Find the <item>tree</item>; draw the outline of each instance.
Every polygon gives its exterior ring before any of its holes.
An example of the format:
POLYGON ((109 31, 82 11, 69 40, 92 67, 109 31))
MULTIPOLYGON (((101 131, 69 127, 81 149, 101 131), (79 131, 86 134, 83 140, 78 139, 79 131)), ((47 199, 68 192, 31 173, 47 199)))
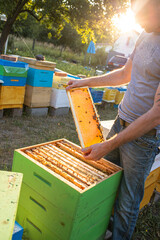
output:
POLYGON ((0 53, 4 52, 3 51, 4 47, 7 37, 11 31, 14 23, 20 18, 25 18, 29 14, 33 16, 36 20, 44 24, 48 28, 54 28, 57 34, 62 30, 66 22, 71 24, 77 31, 82 37, 83 42, 88 42, 88 36, 90 36, 90 39, 94 39, 94 31, 98 30, 98 28, 100 33, 102 29, 98 27, 103 25, 103 23, 108 24, 110 18, 112 14, 124 5, 125 1, 121 0, 66 0, 11 0, 0 0, 0 13, 6 14, 7 20, 3 26, 3 27, 0 39, 0 53))

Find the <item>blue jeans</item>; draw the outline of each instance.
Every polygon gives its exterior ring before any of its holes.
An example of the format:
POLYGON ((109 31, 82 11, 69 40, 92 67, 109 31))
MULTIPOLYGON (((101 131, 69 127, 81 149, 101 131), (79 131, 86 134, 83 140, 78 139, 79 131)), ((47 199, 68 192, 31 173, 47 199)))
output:
MULTIPOLYGON (((150 172, 150 170, 154 161, 155 157, 158 153, 158 147, 160 144, 160 136, 149 136, 147 134, 131 142, 125 144, 108 154, 105 158, 110 161, 122 167, 124 171, 120 185, 117 199, 115 203, 114 210, 113 233, 113 240, 130 240, 132 236, 136 223, 138 216, 140 203, 143 197, 144 193, 144 187, 145 181, 150 172)), ((119 117, 117 117, 106 139, 108 139, 125 128, 120 125, 119 117)))

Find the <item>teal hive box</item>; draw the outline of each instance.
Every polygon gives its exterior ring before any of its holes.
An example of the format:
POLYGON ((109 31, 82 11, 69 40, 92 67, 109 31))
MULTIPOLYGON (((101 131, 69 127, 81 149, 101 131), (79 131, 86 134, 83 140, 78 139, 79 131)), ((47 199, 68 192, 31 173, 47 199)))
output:
POLYGON ((12 171, 23 172, 23 180, 17 215, 17 220, 23 227, 26 232, 26 237, 32 240, 40 240, 44 239, 51 240, 98 240, 103 239, 108 225, 116 195, 122 173, 122 169, 106 160, 102 159, 96 162, 91 161, 87 165, 80 151, 80 147, 64 139, 54 141, 33 146, 14 151, 13 167, 12 171))
POLYGON ((34 87, 52 87, 53 77, 53 71, 47 70, 31 68, 31 66, 28 71, 27 84, 34 87))

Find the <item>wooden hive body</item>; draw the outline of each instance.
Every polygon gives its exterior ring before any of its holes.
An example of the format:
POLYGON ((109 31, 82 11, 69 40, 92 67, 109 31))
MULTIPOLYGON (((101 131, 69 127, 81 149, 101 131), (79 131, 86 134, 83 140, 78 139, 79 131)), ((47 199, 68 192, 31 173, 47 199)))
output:
POLYGON ((51 87, 35 87, 28 85, 26 85, 26 89, 25 93, 24 104, 30 107, 46 107, 50 106, 51 93, 52 89, 51 87))
MULTIPOLYGON (((82 161, 83 157, 80 153, 80 147, 64 139, 55 141, 21 149, 15 151, 13 163, 13 171, 22 172, 24 176, 17 217, 17 221, 27 230, 29 238, 33 240, 41 239, 54 240, 89 240, 103 239, 109 220, 112 211, 112 207, 115 199, 122 172, 122 169, 115 165, 103 159, 100 160, 96 163, 90 160, 89 165, 82 161), (50 144, 55 145, 59 150, 64 152, 64 159, 67 159, 68 154, 72 157, 77 159, 82 162, 83 166, 89 168, 89 171, 94 171, 103 176, 101 180, 82 189, 81 188, 50 169, 46 166, 30 157, 26 151, 42 148, 50 144), (109 176, 105 172, 111 171, 109 176), (101 168, 104 172, 100 171, 101 168)), ((75 174, 78 176, 79 172, 75 174)))

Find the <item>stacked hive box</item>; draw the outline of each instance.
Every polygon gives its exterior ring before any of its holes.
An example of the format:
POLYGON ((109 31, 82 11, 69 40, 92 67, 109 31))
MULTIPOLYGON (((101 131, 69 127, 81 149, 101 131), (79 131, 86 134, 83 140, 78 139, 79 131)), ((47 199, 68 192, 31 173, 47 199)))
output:
POLYGON ((67 84, 70 79, 70 78, 67 77, 67 73, 55 72, 54 74, 52 88, 51 103, 50 105, 56 109, 59 108, 64 107, 62 108, 69 107, 69 101, 66 92, 65 88, 67 84))
MULTIPOLYGON (((73 79, 73 77, 67 75, 69 74, 62 72, 55 72, 54 74, 52 88, 51 100, 51 104, 49 105, 54 109, 51 109, 53 115, 59 115, 68 113, 70 107, 68 97, 65 89, 69 80, 73 79)), ((81 78, 77 77, 75 78, 79 79, 81 78)))
POLYGON ((14 154, 13 169, 24 174, 17 216, 17 221, 23 226, 26 233, 26 237, 33 240, 40 240, 44 239, 51 240, 92 240, 103 239, 108 224, 120 179, 122 171, 119 167, 103 159, 96 162, 92 161, 86 161, 81 152, 80 147, 64 139, 16 150, 14 154))
POLYGON ((27 82, 25 95, 24 104, 30 108, 46 108, 50 106, 50 102, 52 86, 53 78, 53 72, 55 67, 55 63, 46 61, 37 61, 36 59, 21 57, 19 57, 20 60, 29 64, 29 68, 28 73, 27 82))
POLYGON ((117 89, 117 88, 108 87, 107 89, 106 87, 103 95, 103 101, 109 102, 113 102, 114 103, 115 102, 115 98, 118 90, 117 89))
POLYGON ((24 98, 26 81, 28 68, 28 64, 19 61, 15 62, 0 59, 0 79, 4 81, 0 87, 0 111, 1 109, 12 108, 18 108, 22 109, 23 107, 24 98))
POLYGON ((145 187, 144 196, 140 205, 140 208, 142 208, 149 203, 155 189, 158 192, 160 192, 159 183, 160 185, 160 155, 159 153, 156 157, 151 169, 150 173, 146 180, 145 185, 145 187))
POLYGON ((102 89, 90 88, 91 96, 92 94, 93 102, 96 104, 101 104, 102 102, 104 91, 104 89, 102 89))

